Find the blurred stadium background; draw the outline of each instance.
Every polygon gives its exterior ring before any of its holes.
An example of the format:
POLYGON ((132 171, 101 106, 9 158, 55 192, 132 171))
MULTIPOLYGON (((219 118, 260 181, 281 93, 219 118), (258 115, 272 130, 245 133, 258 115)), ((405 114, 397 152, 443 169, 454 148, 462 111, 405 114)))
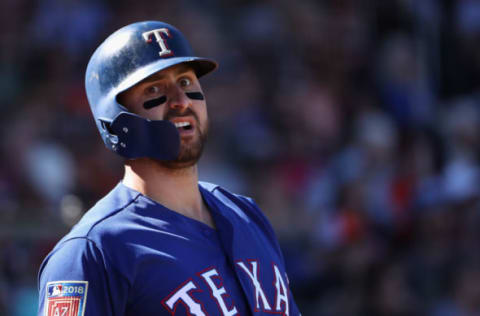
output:
POLYGON ((188 0, 166 1, 140 0, 1 0, 0 11, 0 315, 34 315, 37 307, 36 273, 43 257, 91 205, 121 179, 122 161, 104 148, 95 128, 85 96, 83 83, 86 64, 95 47, 111 32, 131 22, 153 19, 173 23, 187 35, 198 55, 217 58, 221 69, 203 80, 212 127, 207 150, 201 162, 201 178, 253 197, 267 214, 274 225, 284 251, 291 284, 303 315, 426 315, 441 316, 480 315, 480 214, 479 203, 480 105, 479 90, 480 68, 480 0, 333 0, 329 1, 301 0, 188 0))

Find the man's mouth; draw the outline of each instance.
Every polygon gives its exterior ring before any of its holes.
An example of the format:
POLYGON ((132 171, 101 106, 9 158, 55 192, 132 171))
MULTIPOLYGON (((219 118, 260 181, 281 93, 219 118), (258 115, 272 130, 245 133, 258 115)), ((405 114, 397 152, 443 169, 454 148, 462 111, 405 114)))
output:
POLYGON ((177 129, 184 130, 190 130, 192 129, 192 125, 188 122, 176 122, 178 123, 174 123, 174 124, 177 129))

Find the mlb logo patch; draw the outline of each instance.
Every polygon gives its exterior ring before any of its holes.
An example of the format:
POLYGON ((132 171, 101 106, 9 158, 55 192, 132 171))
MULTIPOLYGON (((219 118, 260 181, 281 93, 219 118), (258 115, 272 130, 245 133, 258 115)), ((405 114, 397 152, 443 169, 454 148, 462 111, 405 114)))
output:
POLYGON ((82 316, 84 315, 86 299, 87 297, 88 281, 57 281, 55 282, 48 282, 46 286, 46 293, 45 316, 82 316))

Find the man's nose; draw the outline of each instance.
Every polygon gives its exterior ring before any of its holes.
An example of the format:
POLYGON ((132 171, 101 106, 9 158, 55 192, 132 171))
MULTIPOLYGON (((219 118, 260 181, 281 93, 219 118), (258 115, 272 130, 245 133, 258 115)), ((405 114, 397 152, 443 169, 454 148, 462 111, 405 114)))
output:
POLYGON ((191 106, 191 101, 186 95, 184 90, 179 87, 172 87, 170 91, 169 106, 170 108, 182 111, 191 106))

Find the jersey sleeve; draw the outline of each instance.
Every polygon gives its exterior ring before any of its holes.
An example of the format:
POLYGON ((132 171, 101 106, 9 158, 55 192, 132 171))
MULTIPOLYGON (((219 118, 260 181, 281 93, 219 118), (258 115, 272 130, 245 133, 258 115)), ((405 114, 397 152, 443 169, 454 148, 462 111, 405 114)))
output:
POLYGON ((128 281, 122 278, 103 253, 94 242, 84 237, 69 239, 58 245, 42 264, 39 274, 39 303, 38 316, 69 315, 77 316, 124 315, 128 290, 128 281))

